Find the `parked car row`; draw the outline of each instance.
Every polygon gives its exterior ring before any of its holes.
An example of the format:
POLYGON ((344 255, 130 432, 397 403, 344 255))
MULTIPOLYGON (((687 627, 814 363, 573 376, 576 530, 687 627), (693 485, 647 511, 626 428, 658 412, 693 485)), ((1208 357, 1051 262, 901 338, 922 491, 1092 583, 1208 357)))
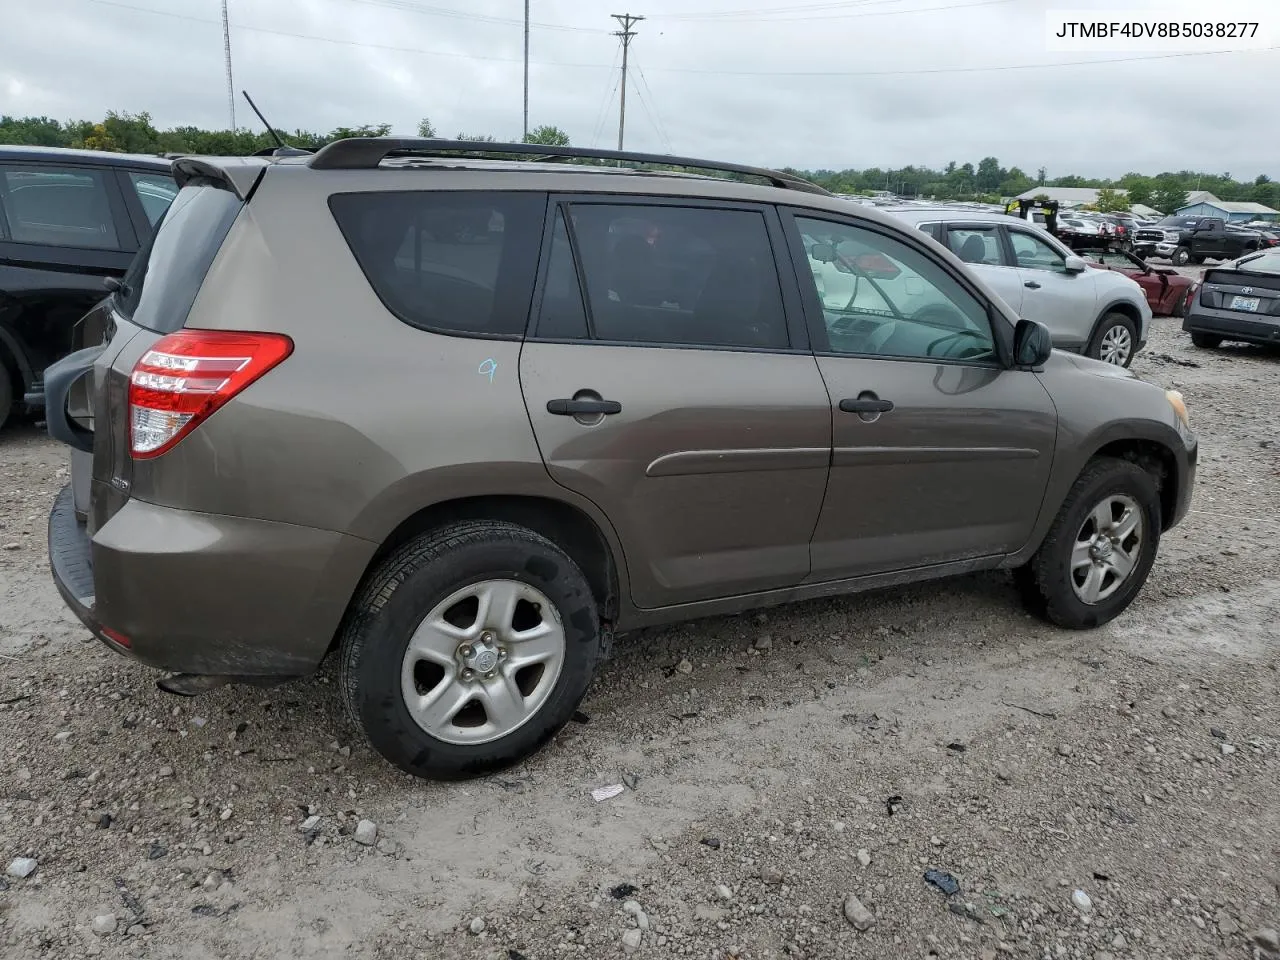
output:
POLYGON ((1217 217, 1185 216, 1172 216, 1140 229, 1135 233, 1134 252, 1144 257, 1156 256, 1166 258, 1179 267, 1188 263, 1202 264, 1209 258, 1223 260, 1234 259, 1246 253, 1276 245, 1280 238, 1269 231, 1236 227, 1217 217))
POLYGON ((1032 611, 1065 628, 1093 628, 1123 613, 1144 585, 1163 535, 1182 520, 1192 497, 1198 446, 1182 399, 1121 369, 1145 336, 1151 307, 1133 278, 1089 265, 1043 231, 997 214, 878 210, 852 205, 786 173, 695 160, 520 144, 491 145, 504 162, 476 158, 476 143, 379 138, 337 141, 311 156, 177 159, 177 197, 121 282, 76 328, 75 352, 46 372, 48 431, 82 453, 49 518, 53 578, 70 609, 110 649, 167 672, 163 688, 188 695, 228 682, 273 683, 312 673, 329 653, 340 659, 342 700, 375 749, 417 777, 473 777, 529 757, 572 717, 614 635, 647 626, 985 569, 1012 569, 1032 611), (647 173, 652 163, 733 173, 738 179, 647 173), (1065 344, 1111 364, 1054 350, 1048 327, 1027 316, 1044 316, 1065 344), (74 419, 67 400, 80 391, 85 415, 74 419))

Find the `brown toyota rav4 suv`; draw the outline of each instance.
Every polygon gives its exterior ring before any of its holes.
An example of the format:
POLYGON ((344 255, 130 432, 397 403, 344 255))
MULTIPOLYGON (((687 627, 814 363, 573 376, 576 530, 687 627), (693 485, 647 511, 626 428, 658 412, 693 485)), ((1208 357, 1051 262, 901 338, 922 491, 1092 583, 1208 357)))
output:
POLYGON ((480 774, 530 755, 571 717, 616 632, 772 604, 995 568, 1013 569, 1031 604, 1062 627, 1096 627, 1123 612, 1148 578, 1161 536, 1186 513, 1197 449, 1181 398, 1112 365, 1053 351, 1045 328, 1019 318, 945 249, 920 232, 784 173, 661 156, 422 140, 349 139, 306 156, 176 160, 177 197, 121 285, 79 324, 79 351, 47 373, 49 431, 83 453, 49 520, 50 557, 56 582, 73 611, 109 648, 170 673, 160 685, 187 695, 227 681, 266 683, 312 673, 331 650, 341 661, 342 697, 377 751, 410 774, 444 778, 480 774))

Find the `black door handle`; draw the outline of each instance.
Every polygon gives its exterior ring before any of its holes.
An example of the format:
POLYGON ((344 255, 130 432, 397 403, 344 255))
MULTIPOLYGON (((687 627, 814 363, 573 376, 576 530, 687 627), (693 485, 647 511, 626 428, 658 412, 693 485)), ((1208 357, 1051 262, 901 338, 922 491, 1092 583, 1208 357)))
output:
POLYGON ((546 409, 552 415, 568 416, 614 415, 621 412, 622 406, 620 402, 601 399, 552 399, 547 402, 546 409))
POLYGON ((1023 285, 1027 288, 1032 289, 1040 289, 1041 285, 1036 281, 1028 281, 1023 285))
POLYGON ((869 398, 858 398, 854 399, 844 399, 840 401, 839 408, 842 412, 855 413, 883 413, 892 411, 894 407, 894 402, 886 400, 869 398))

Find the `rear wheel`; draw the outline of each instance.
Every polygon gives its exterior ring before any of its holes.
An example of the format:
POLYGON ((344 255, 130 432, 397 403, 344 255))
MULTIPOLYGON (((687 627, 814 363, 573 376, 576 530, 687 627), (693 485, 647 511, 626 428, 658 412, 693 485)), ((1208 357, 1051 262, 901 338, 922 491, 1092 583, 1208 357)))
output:
POLYGON ((602 654, 601 628, 591 588, 573 560, 550 541, 525 528, 505 522, 472 521, 425 534, 408 543, 379 566, 362 591, 342 631, 342 686, 350 714, 379 754, 408 773, 424 778, 455 779, 480 775, 514 764, 536 752, 568 721, 585 694, 602 654))
POLYGON ((1160 501, 1155 481, 1149 473, 1134 463, 1113 458, 1099 458, 1088 465, 1071 489, 1038 552, 1016 578, 1026 594, 1029 608, 1057 625, 1072 629, 1087 629, 1103 625, 1126 610, 1147 579, 1156 556, 1161 529, 1160 501))
POLYGON ((0 428, 3 427, 14 407, 14 388, 13 381, 1 357, 0 358, 0 428))
POLYGON ((1190 259, 1190 251, 1184 246, 1180 246, 1175 249, 1170 258, 1171 262, 1177 266, 1183 266, 1187 264, 1190 259))
POLYGON ((1194 346, 1205 349, 1215 349, 1221 345, 1223 338, 1219 336, 1204 333, 1192 332, 1191 339, 1194 346))
POLYGON ((1127 315, 1117 312, 1109 312, 1103 317, 1096 329, 1087 351, 1089 357, 1124 367, 1128 367, 1134 355, 1137 339, 1136 325, 1127 315))
POLYGON ((1190 256, 1191 262, 1195 264, 1200 265, 1204 263, 1207 258, 1203 255, 1197 255, 1199 254, 1190 256))

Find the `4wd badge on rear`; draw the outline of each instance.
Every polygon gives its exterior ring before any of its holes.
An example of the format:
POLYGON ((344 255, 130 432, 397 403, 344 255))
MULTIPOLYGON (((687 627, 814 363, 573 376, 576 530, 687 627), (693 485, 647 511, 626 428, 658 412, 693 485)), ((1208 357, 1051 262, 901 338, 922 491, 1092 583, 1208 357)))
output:
POLYGON ((112 477, 110 482, 115 489, 126 492, 129 490, 129 482, 121 477, 112 477))

